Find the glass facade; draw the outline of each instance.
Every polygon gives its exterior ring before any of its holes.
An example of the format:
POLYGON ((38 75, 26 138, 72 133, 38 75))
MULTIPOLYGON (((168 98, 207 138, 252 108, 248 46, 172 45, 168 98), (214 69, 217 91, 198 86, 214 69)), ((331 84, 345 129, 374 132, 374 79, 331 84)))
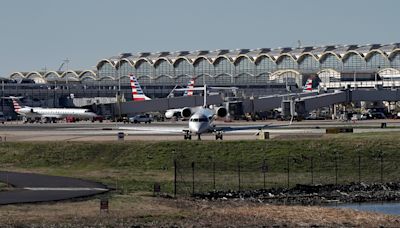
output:
POLYGON ((367 69, 372 70, 388 68, 390 67, 390 63, 388 58, 386 56, 379 52, 373 52, 366 56, 366 67, 367 69))
POLYGON ((393 68, 395 68, 400 69, 400 50, 398 51, 397 51, 392 55, 390 61, 392 69, 393 68))
POLYGON ((350 52, 346 54, 343 59, 343 70, 346 71, 365 71, 366 69, 366 64, 365 60, 360 54, 352 52, 350 52))
POLYGON ((322 55, 319 61, 320 61, 320 65, 322 69, 332 69, 340 71, 343 69, 343 64, 341 60, 340 60, 338 56, 332 53, 327 53, 323 55, 322 55))

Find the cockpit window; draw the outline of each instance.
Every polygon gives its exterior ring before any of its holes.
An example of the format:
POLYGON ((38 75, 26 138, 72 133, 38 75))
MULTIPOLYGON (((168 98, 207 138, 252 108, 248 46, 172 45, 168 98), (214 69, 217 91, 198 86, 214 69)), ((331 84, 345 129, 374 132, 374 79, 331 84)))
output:
POLYGON ((199 118, 193 118, 189 120, 192 122, 208 122, 208 119, 205 117, 201 117, 199 118))

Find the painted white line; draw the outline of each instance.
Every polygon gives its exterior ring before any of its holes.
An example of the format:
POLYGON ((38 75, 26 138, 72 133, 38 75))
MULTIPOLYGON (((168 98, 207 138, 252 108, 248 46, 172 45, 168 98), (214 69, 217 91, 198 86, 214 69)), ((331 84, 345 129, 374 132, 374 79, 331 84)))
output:
POLYGON ((22 188, 26 190, 39 191, 108 191, 108 189, 102 188, 81 188, 67 187, 63 188, 59 187, 52 188, 46 187, 25 187, 27 188, 22 188))

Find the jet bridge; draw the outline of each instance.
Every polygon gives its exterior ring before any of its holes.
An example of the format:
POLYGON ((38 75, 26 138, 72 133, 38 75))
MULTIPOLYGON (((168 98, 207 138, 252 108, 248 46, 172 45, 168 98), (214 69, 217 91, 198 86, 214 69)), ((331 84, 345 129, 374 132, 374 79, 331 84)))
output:
POLYGON ((301 98, 295 99, 291 101, 283 101, 283 103, 288 102, 294 102, 294 108, 296 113, 300 116, 305 116, 313 110, 323 107, 329 106, 334 104, 356 102, 367 101, 371 102, 382 101, 390 101, 388 102, 400 101, 400 90, 394 89, 347 89, 342 91, 336 91, 332 93, 321 94, 319 95, 301 98))
MULTIPOLYGON (((119 113, 122 115, 130 115, 139 113, 165 111, 169 109, 181 108, 188 107, 203 106, 204 100, 203 96, 180 96, 182 97, 164 98, 156 99, 152 100, 140 101, 134 101, 119 103, 115 103, 114 106, 115 113, 119 113)), ((219 95, 212 95, 207 97, 207 105, 219 105, 223 104, 223 98, 219 95)))

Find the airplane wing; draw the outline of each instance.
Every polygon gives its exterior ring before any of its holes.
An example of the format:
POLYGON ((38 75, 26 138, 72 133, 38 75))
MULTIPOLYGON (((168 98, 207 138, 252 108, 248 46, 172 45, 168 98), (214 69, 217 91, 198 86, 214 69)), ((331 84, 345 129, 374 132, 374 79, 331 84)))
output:
POLYGON ((287 126, 290 126, 288 125, 274 125, 269 124, 265 125, 258 125, 240 126, 229 126, 215 127, 215 131, 229 132, 236 131, 256 130, 262 130, 274 128, 279 128, 287 126))
POLYGON ((165 127, 156 126, 152 127, 118 127, 118 130, 132 131, 140 133, 140 132, 145 133, 164 134, 182 133, 185 129, 181 127, 165 127))

